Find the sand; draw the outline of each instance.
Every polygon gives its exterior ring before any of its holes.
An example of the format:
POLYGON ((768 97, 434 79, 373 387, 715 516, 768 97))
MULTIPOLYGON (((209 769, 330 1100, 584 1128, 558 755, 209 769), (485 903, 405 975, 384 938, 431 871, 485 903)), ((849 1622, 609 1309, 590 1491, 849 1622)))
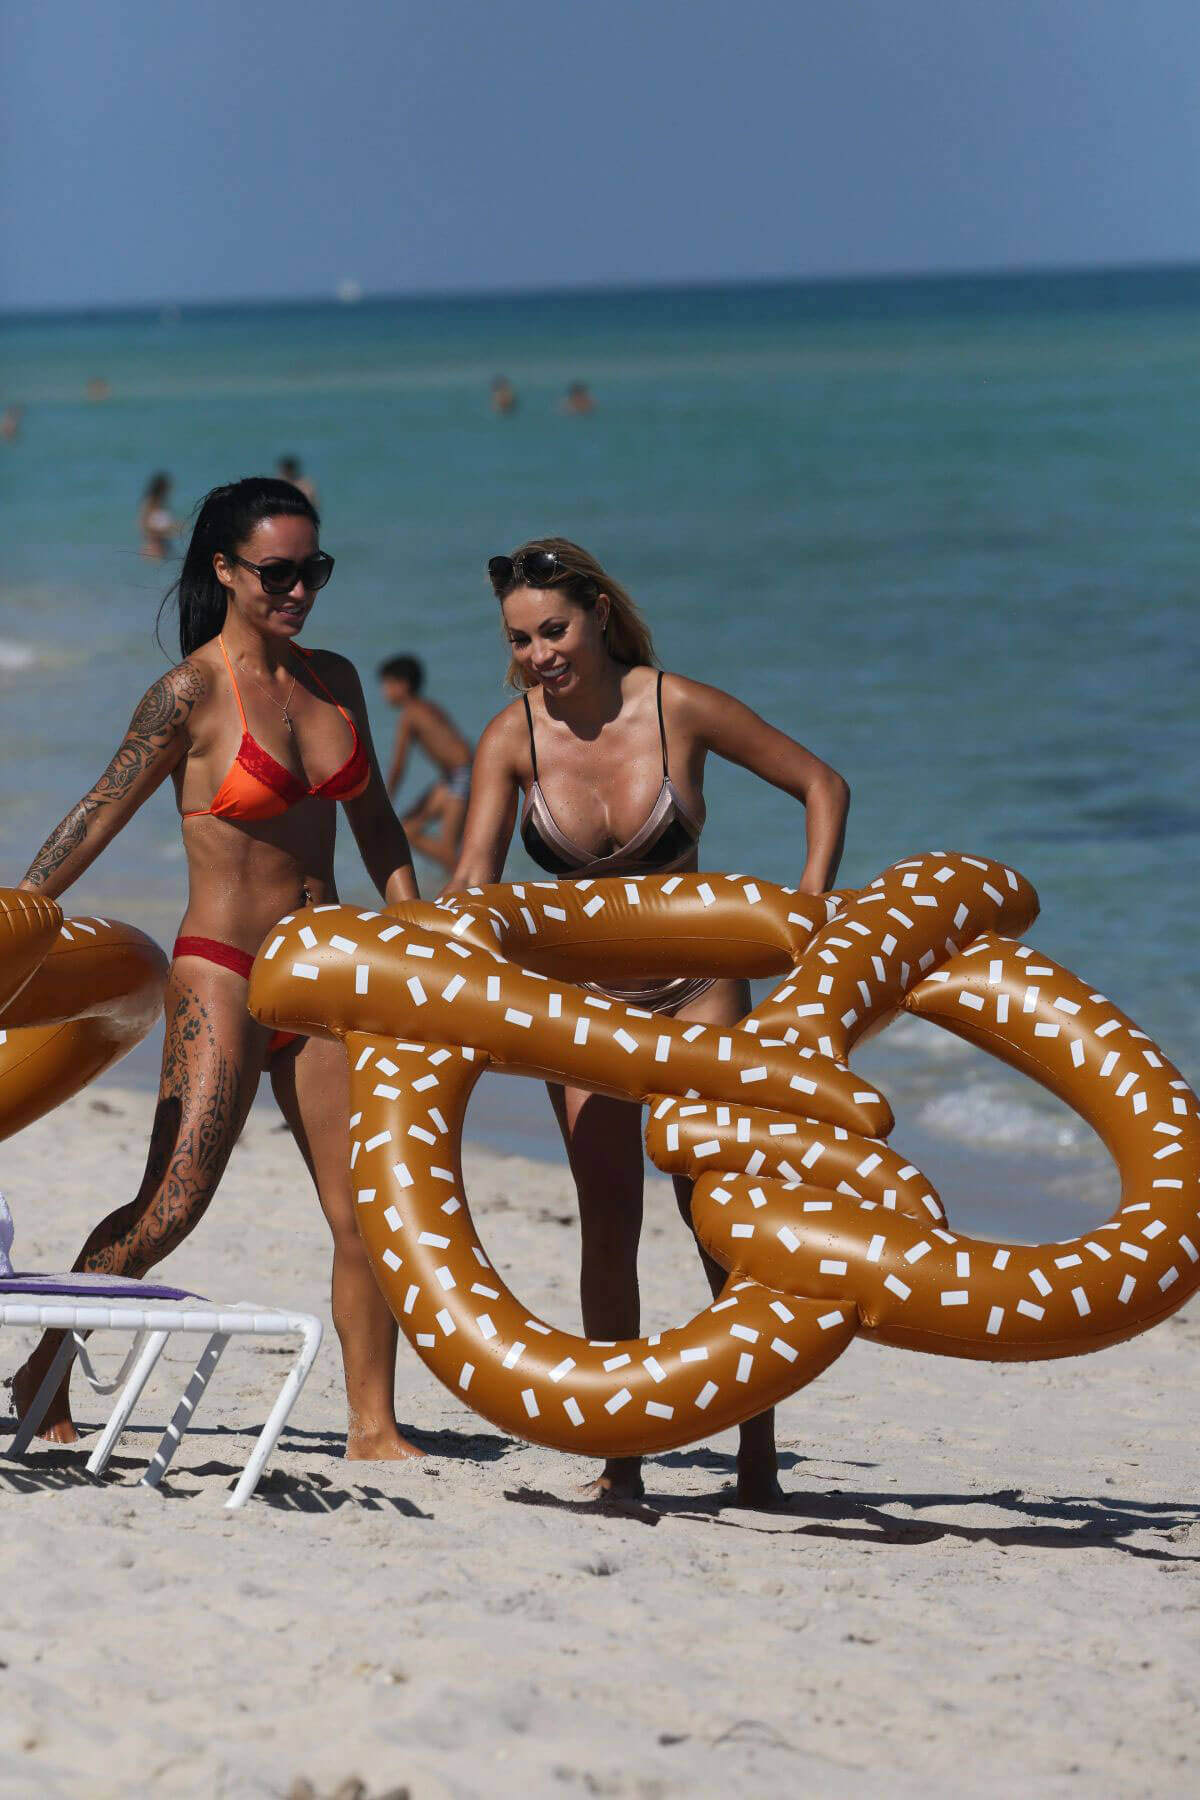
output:
MULTIPOLYGON (((1193 1424, 1180 1398, 1195 1389, 1200 1303, 1146 1337, 1093 1358, 1021 1367, 954 1362, 860 1344, 778 1414, 788 1510, 758 1515, 731 1503, 732 1434, 648 1465, 649 1503, 614 1517, 580 1504, 578 1488, 595 1466, 504 1438, 436 1384, 401 1345, 398 1413, 431 1454, 418 1464, 349 1466, 340 1457, 344 1404, 332 1331, 257 1496, 239 1516, 221 1507, 283 1365, 277 1348, 231 1348, 160 1493, 134 1485, 184 1373, 182 1348, 148 1392, 106 1478, 87 1477, 83 1449, 37 1448, 25 1464, 0 1463, 0 1796, 316 1796, 625 1795, 1147 1795, 1187 1789, 1200 1773, 1196 1672, 1200 1613, 1200 1525, 1193 1424)), ((218 1298, 255 1298, 327 1313, 328 1249, 323 1223, 291 1142, 258 1107, 209 1218, 166 1266, 166 1278, 218 1298)), ((0 1150, 0 1179, 17 1217, 17 1264, 66 1267, 86 1228, 140 1173, 152 1096, 106 1084, 0 1150)), ((522 1299, 574 1327, 577 1241, 565 1169, 479 1149, 468 1154, 468 1187, 485 1242, 522 1299)), ((644 1288, 648 1331, 684 1316, 706 1291, 664 1180, 648 1184, 644 1288)), ((8 1375, 29 1341, 7 1332, 0 1367, 8 1375)), ((78 1415, 94 1428, 101 1404, 82 1393, 78 1415)))

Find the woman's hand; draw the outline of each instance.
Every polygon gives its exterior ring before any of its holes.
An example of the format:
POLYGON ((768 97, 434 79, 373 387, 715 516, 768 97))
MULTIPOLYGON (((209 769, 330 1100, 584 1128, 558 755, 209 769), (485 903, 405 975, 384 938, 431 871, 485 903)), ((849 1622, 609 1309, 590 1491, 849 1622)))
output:
POLYGON ((188 752, 188 722, 194 706, 208 691, 204 674, 193 662, 185 661, 152 683, 137 706, 121 746, 96 784, 55 828, 35 858, 19 886, 53 899, 66 891, 188 752))
POLYGON ((407 837, 388 796, 380 773, 372 755, 372 775, 368 786, 360 796, 345 803, 345 810, 366 870, 387 904, 420 898, 407 837))

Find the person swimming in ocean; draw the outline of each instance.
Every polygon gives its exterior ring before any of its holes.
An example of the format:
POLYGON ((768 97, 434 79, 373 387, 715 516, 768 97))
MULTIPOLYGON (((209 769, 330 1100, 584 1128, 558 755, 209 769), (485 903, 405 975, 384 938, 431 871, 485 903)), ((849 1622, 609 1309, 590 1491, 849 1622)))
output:
POLYGON ((591 414, 595 409, 595 399, 586 383, 576 380, 569 384, 562 403, 562 409, 565 414, 577 416, 591 414))
POLYGON ((379 666, 378 675, 384 697, 400 714, 386 780, 388 796, 393 797, 404 775, 411 749, 418 747, 439 770, 438 777, 402 819, 411 847, 449 871, 455 866, 461 843, 471 785, 472 747, 445 710, 422 693, 426 673, 420 660, 408 654, 389 658, 379 666))
POLYGON ((165 471, 158 471, 149 478, 138 513, 138 526, 142 536, 141 555, 152 560, 165 560, 172 550, 173 540, 182 527, 172 515, 169 502, 173 483, 170 474, 165 471))
POLYGON ((305 476, 299 458, 289 453, 279 457, 277 463, 278 478, 296 487, 307 498, 314 509, 319 509, 318 491, 315 484, 309 477, 305 476))
MULTIPOLYGON (((587 551, 565 539, 550 536, 489 560, 488 571, 510 649, 509 681, 521 696, 489 723, 478 744, 463 846, 445 892, 499 881, 515 823, 531 859, 556 879, 571 879, 695 870, 704 820, 703 775, 707 754, 722 756, 802 802, 808 851, 798 887, 810 895, 827 891, 837 874, 850 790, 836 770, 726 692, 659 668, 649 628, 630 595, 587 551)), ((585 1334, 605 1341, 640 1335, 637 1257, 642 1218, 643 1163, 638 1105, 553 1082, 548 1087, 576 1186, 581 1219, 581 1299, 585 1334)), ((638 1008, 716 1024, 736 1025, 751 1008, 745 981, 672 978, 662 980, 594 990, 638 1008)), ((780 1495, 772 1413, 742 1425, 737 1484, 742 1503, 768 1506, 780 1495)), ((640 1458, 618 1458, 605 1464, 596 1492, 621 1497, 642 1493, 640 1458)), ((690 1225, 691 1182, 674 1179, 678 1208, 690 1225)), ((714 1296, 726 1281, 725 1271, 700 1251, 714 1296)))
MULTIPOLYGON (((169 776, 174 787, 188 869, 188 898, 168 977, 162 1073, 144 1176, 135 1197, 95 1226, 74 1268, 141 1278, 198 1225, 215 1193, 265 1071, 312 1178, 333 1239, 332 1309, 343 1353, 348 1407, 347 1457, 391 1459, 423 1454, 400 1435, 393 1412, 396 1330, 359 1238, 348 1162, 349 1082, 344 1051, 331 1041, 267 1031, 247 1009, 247 985, 255 954, 279 917, 305 905, 336 902, 334 859, 337 803, 342 804, 371 879, 387 903, 417 897, 409 849, 374 756, 361 685, 352 664, 334 651, 303 648, 296 642, 335 563, 319 544, 318 513, 294 485, 262 476, 213 489, 199 511, 179 579, 168 596, 177 599, 182 660, 148 688, 108 769, 45 841, 20 885, 50 899, 62 896, 169 776)), ((48 1333, 12 1381, 17 1414, 27 1409, 56 1351, 59 1334, 48 1333)), ((65 1380, 40 1433, 64 1443, 75 1439, 65 1380)), ((226 1224, 241 1258, 250 1220, 226 1224)))
POLYGON ((506 415, 515 411, 518 401, 517 393, 511 381, 506 376, 496 376, 491 383, 490 396, 492 410, 498 414, 506 415))

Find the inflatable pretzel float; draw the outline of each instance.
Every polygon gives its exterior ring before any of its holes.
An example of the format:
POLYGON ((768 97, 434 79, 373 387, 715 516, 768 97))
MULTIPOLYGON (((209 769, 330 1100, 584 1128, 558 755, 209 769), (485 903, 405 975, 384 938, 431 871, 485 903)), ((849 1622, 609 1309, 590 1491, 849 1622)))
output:
POLYGON ((441 904, 407 903, 382 914, 322 906, 282 921, 254 965, 249 1004, 267 1025, 343 1039, 352 1078, 351 1161, 361 1231, 381 1285, 406 1336, 432 1372, 501 1428, 547 1445, 597 1456, 666 1450, 746 1419, 812 1380, 860 1333, 893 1345, 985 1360, 1048 1358, 1096 1349, 1151 1327, 1200 1286, 1200 1111, 1188 1084, 1123 1013, 1068 971, 1015 940, 1037 914, 1034 890, 1013 870, 979 857, 937 853, 896 864, 864 890, 815 900, 747 877, 699 875, 486 887, 441 904), (694 1178, 693 1220, 702 1243, 730 1273, 721 1297, 685 1325, 645 1338, 606 1344, 574 1337, 530 1315, 493 1269, 473 1227, 461 1177, 460 1136, 470 1091, 484 1067, 577 1083, 648 1104, 647 1150, 660 1169, 694 1178), (848 1067, 853 1045, 903 1009, 952 1031, 1049 1087, 1094 1127, 1118 1163, 1123 1189, 1115 1217, 1074 1240, 1031 1247, 956 1235, 925 1177, 885 1142, 894 1121, 885 1099, 848 1067), (783 977, 735 1029, 653 1015, 572 986, 571 977, 617 981, 665 973, 783 977))
POLYGON ((65 918, 56 903, 28 891, 0 889, 0 1139, 6 1138, 72 1096, 131 1049, 147 1034, 159 1015, 168 963, 154 941, 129 926, 100 918, 65 918))

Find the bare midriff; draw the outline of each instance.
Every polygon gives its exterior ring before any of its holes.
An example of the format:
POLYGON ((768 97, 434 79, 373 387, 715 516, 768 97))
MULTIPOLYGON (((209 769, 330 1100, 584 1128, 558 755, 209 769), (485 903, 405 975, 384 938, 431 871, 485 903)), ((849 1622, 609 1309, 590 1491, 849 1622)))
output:
POLYGON ((300 683, 292 699, 294 732, 285 732, 251 679, 244 682, 245 718, 224 656, 215 640, 196 655, 215 687, 191 719, 191 750, 173 774, 176 802, 183 816, 181 826, 188 868, 188 902, 178 935, 211 938, 254 955, 277 920, 303 906, 336 901, 334 858, 338 805, 329 798, 304 797, 271 818, 229 819, 204 812, 235 760, 243 732, 248 729, 265 752, 307 784, 321 780, 340 767, 353 746, 353 729, 334 703, 300 683))
POLYGON ((179 935, 213 938, 254 955, 277 919, 303 906, 337 901, 333 865, 337 809, 329 800, 311 799, 298 804, 276 819, 253 822, 233 822, 206 815, 183 821, 182 829, 189 874, 189 896, 179 935))

